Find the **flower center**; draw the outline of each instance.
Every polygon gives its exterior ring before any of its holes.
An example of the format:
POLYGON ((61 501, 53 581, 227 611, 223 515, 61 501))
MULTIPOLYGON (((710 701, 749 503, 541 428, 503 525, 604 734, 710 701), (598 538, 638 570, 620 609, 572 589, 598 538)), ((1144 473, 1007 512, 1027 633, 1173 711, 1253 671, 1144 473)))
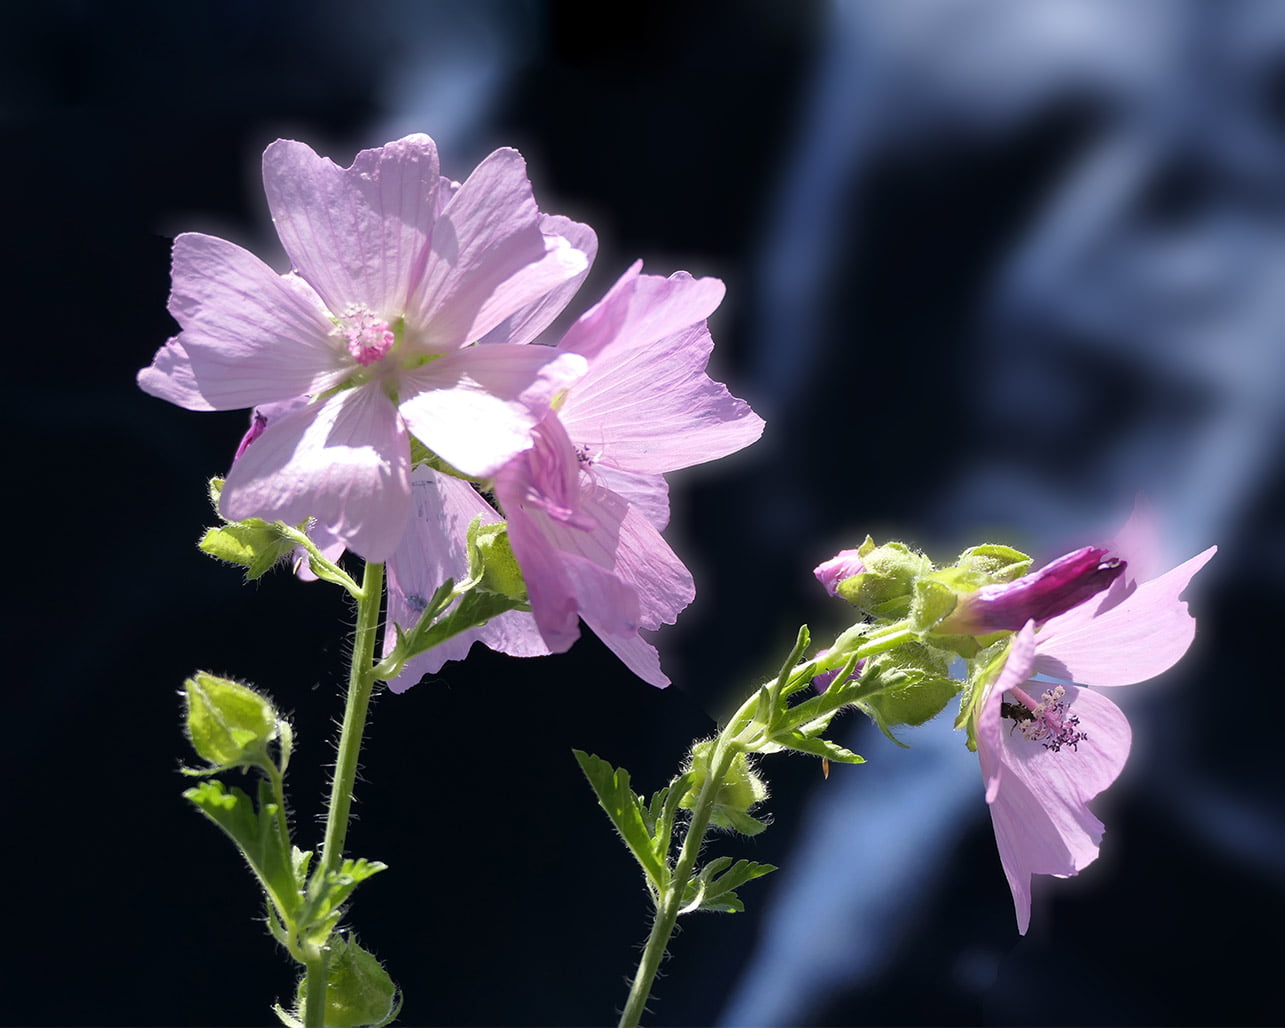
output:
POLYGON ((1058 752, 1064 745, 1076 750, 1079 742, 1087 739, 1087 734, 1079 729, 1079 716, 1070 713, 1067 705, 1063 700, 1065 687, 1058 685, 1045 692, 1038 703, 1022 690, 1017 688, 1011 689, 1008 694, 1015 702, 1001 702, 1001 716, 1014 721, 1013 729, 1019 730, 1024 737, 1039 743, 1053 752, 1058 752))
POLYGON ((388 322, 378 317, 362 304, 349 304, 339 321, 339 331, 346 341, 348 352, 361 366, 368 366, 382 359, 395 344, 396 337, 388 322))

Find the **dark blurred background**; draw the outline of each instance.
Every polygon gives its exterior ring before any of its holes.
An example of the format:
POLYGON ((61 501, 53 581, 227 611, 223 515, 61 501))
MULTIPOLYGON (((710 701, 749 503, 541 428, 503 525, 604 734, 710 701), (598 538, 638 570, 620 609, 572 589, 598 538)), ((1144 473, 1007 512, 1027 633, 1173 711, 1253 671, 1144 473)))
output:
POLYGON ((718 838, 709 851, 781 864, 782 871, 743 890, 747 914, 687 918, 652 1003, 654 1025, 1281 1023, 1285 877, 1280 671, 1285 334, 1285 6, 1270 0, 891 0, 635 4, 296 0, 102 4, 54 0, 7 7, 0 30, 8 314, 11 572, 5 835, 11 862, 0 1021, 27 1024, 263 1024, 293 989, 292 971, 263 928, 255 888, 230 846, 184 802, 178 686, 197 667, 263 685, 294 718, 298 745, 290 780, 300 836, 314 845, 351 616, 338 590, 276 574, 249 586, 194 547, 210 516, 203 482, 226 468, 247 416, 189 413, 139 393, 133 375, 175 329, 166 312, 169 239, 186 228, 223 234, 285 268, 265 214, 257 158, 275 137, 301 138, 337 161, 415 130, 438 140, 445 172, 461 178, 495 145, 522 148, 542 207, 593 223, 602 251, 574 309, 584 309, 638 256, 654 274, 684 269, 725 279, 729 296, 713 320, 717 374, 768 419, 764 440, 738 458, 674 477, 675 545, 697 574, 698 600, 660 644, 674 687, 660 693, 633 678, 589 635, 567 656, 523 663, 482 652, 374 708, 349 850, 392 865, 358 892, 353 924, 406 990, 403 1024, 582 1025, 613 1023, 649 922, 643 886, 570 757, 577 746, 631 769, 637 788, 655 790, 740 692, 779 663, 801 621, 823 638, 845 619, 810 577, 814 564, 870 533, 913 540, 941 557, 993 537, 1046 557, 1111 534, 1142 490, 1159 512, 1174 563, 1216 542, 1221 552, 1188 593, 1201 628, 1187 661, 1160 682, 1112 693, 1134 721, 1135 750, 1121 781, 1094 805, 1108 826, 1101 859, 1075 881, 1038 880, 1031 934, 1018 937, 975 762, 945 719, 908 733, 901 752, 852 717, 838 735, 870 760, 822 778, 815 760, 769 759, 773 828, 753 841, 718 838))

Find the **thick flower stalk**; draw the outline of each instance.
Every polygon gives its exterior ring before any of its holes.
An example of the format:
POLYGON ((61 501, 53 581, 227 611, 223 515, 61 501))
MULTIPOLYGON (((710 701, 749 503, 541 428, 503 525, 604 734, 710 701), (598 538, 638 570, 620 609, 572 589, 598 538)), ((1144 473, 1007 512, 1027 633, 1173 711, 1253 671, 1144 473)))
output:
POLYGON ((218 411, 306 400, 297 409, 268 422, 229 472, 219 505, 233 522, 252 517, 297 524, 312 516, 323 531, 371 561, 389 558, 405 530, 412 506, 410 436, 468 475, 489 475, 533 444, 533 430, 558 395, 585 371, 583 357, 525 344, 565 304, 588 268, 593 234, 583 226, 539 213, 519 153, 505 148, 492 154, 460 185, 440 176, 435 144, 420 134, 358 154, 351 167, 341 169, 300 142, 278 140, 264 152, 263 171, 269 209, 293 270, 281 275, 241 247, 216 237, 188 232, 175 238, 170 309, 182 329, 138 376, 142 389, 189 409, 218 411))

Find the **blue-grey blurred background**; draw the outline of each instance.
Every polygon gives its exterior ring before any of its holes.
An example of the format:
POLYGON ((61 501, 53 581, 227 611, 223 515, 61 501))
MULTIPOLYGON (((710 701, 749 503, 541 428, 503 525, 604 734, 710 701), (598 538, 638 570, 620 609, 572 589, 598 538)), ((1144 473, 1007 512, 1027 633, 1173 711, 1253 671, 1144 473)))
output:
POLYGON ((406 989, 405 1024, 570 1025, 613 1023, 650 914, 640 880, 579 775, 569 749, 583 747, 632 770, 637 788, 657 789, 738 692, 778 664, 801 621, 824 638, 846 615, 810 578, 813 565, 868 533, 910 539, 944 559, 970 543, 1001 538, 1043 557, 1110 536, 1140 492, 1151 498, 1174 562, 1217 542, 1221 551, 1188 593, 1201 628, 1187 661, 1159 682, 1113 693, 1133 719, 1136 747, 1121 781, 1094 805, 1108 825, 1101 859, 1075 881, 1038 880, 1031 934, 1018 937, 975 766, 948 719, 906 733, 903 752, 853 717, 838 734, 870 761, 822 776, 814 760, 770 759, 772 829, 753 841, 719 837, 709 850, 783 866, 743 892, 747 914, 688 918, 651 1004, 653 1025, 1281 1023, 1285 837, 1280 771, 1285 341, 1285 6, 1272 0, 740 0, 635 4, 298 0, 104 4, 51 0, 7 8, 0 27, 9 380, 10 676, 5 720, 6 848, 11 860, 1 1020, 29 1024, 261 1024, 292 989, 292 973, 263 928, 251 879, 217 831, 184 806, 177 686, 197 666, 260 683, 294 716, 300 747, 290 774, 300 834, 313 836, 342 677, 348 611, 336 591, 277 575, 249 587, 193 547, 209 516, 203 481, 225 469, 246 417, 183 412, 137 392, 132 377, 168 335, 168 239, 186 228, 224 234, 284 268, 263 207, 257 156, 278 135, 303 139, 338 161, 414 130, 432 134, 455 178, 499 144, 523 149, 543 208, 593 223, 602 251, 574 310, 588 306, 629 263, 723 277, 729 297, 713 320, 717 374, 768 419, 763 442, 734 460, 674 477, 675 545, 696 572, 699 598, 661 647, 675 686, 660 693, 634 679, 591 637, 565 657, 521 663, 483 653, 375 706, 350 849, 392 866, 358 893, 353 923, 406 989))

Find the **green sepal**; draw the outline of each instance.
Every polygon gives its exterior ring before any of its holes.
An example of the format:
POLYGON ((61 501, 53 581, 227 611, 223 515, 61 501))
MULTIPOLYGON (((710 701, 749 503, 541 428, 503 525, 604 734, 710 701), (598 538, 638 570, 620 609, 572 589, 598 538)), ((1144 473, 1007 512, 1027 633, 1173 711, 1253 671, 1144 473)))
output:
POLYGON ((293 861, 288 840, 281 836, 278 818, 279 808, 273 797, 270 784, 265 780, 259 782, 257 810, 247 793, 235 788, 228 791, 220 780, 208 779, 185 791, 183 795, 222 830, 238 847, 276 909, 275 914, 283 924, 294 924, 301 900, 293 869, 293 861))
MULTIPOLYGON (((350 933, 347 937, 336 935, 330 940, 326 974, 327 982, 324 1024, 329 1028, 382 1028, 392 1022, 400 1012, 402 1000, 399 990, 377 958, 358 944, 350 933)), ((294 1012, 286 1012, 278 1005, 274 1007, 282 1022, 294 1028, 303 1028, 306 1021, 306 977, 299 982, 294 1012)))
POLYGON ((521 605, 528 604, 528 594, 522 571, 509 542, 507 522, 483 525, 478 515, 470 525, 467 536, 467 543, 470 560, 470 577, 478 583, 481 589, 500 594, 521 605))
POLYGON ((897 649, 871 659, 867 664, 862 677, 860 707, 874 721, 885 735, 902 745, 890 729, 898 725, 918 726, 938 715, 960 691, 960 683, 949 676, 949 655, 934 647, 916 643, 908 643, 897 649))
POLYGON ((960 569, 979 573, 994 583, 1004 583, 1012 581, 1027 573, 1032 563, 1032 557, 1011 547, 1000 544, 984 544, 967 549, 960 554, 954 565, 960 569))
POLYGON ((876 618, 898 620, 907 616, 911 603, 916 579, 933 571, 933 566, 927 557, 898 542, 877 546, 868 538, 857 551, 866 571, 842 580, 837 586, 838 595, 876 618))
MULTIPOLYGON (((208 528, 198 545, 202 551, 214 557, 246 568, 248 580, 258 580, 280 560, 292 553, 297 543, 282 532, 279 524, 256 518, 251 518, 238 522, 228 522, 225 518, 223 526, 208 528)), ((213 478, 208 483, 209 495, 217 513, 223 483, 223 479, 213 478)))
POLYGON ((623 769, 617 769, 601 758, 579 750, 573 750, 573 754, 595 793, 599 802, 627 847, 641 866, 652 888, 658 893, 668 885, 670 871, 666 860, 673 817, 669 798, 682 791, 671 788, 659 805, 653 800, 653 806, 644 805, 642 798, 631 790, 629 773, 623 769), (659 846, 653 831, 659 824, 663 829, 663 846, 659 846), (668 825, 660 819, 668 811, 668 825))
POLYGON ((198 672, 185 682, 183 693, 186 707, 185 728, 194 751, 216 771, 239 766, 258 766, 266 768, 274 766, 268 752, 269 743, 280 735, 281 722, 271 701, 246 685, 203 672, 198 672))
MULTIPOLYGON (((767 799, 768 793, 766 782, 753 770, 746 752, 736 752, 733 757, 718 787, 711 806, 710 823, 714 826, 733 830, 748 836, 758 835, 768 824, 750 815, 748 810, 767 799)), ((689 785, 679 801, 681 809, 694 810, 705 780, 708 776, 716 745, 715 739, 695 743, 690 754, 690 765, 687 772, 689 785)))
POLYGON ((763 864, 741 859, 733 863, 732 858, 724 856, 717 858, 704 867, 685 887, 680 912, 706 911, 728 913, 744 912, 744 905, 734 890, 747 882, 764 876, 778 869, 775 865, 763 864))

